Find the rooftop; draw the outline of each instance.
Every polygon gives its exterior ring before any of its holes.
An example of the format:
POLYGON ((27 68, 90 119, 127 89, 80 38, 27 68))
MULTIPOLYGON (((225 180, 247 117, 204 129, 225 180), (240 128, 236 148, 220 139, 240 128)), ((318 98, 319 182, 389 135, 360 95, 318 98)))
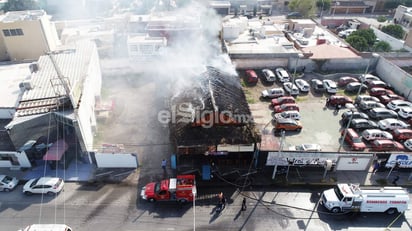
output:
POLYGON ((7 63, 2 63, 0 66, 0 82, 3 84, 0 84, 0 90, 1 94, 0 101, 0 108, 15 108, 17 105, 19 100, 22 93, 20 90, 19 85, 24 81, 28 79, 30 75, 30 71, 29 67, 30 63, 13 64, 7 63))
POLYGON ((12 22, 21 21, 39 20, 42 16, 46 15, 46 12, 42 10, 30 10, 28 11, 11 11, 6 13, 0 20, 3 22, 8 23, 12 22))

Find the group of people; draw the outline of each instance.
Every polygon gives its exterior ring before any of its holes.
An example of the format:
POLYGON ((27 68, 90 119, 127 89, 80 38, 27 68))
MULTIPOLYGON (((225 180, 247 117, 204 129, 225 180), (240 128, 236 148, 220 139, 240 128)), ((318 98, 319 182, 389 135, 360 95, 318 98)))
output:
MULTIPOLYGON (((226 204, 226 199, 223 193, 224 192, 220 192, 218 195, 219 201, 218 207, 219 211, 221 211, 225 208, 226 204)), ((245 211, 247 207, 246 206, 246 198, 243 198, 242 202, 241 211, 245 211)))

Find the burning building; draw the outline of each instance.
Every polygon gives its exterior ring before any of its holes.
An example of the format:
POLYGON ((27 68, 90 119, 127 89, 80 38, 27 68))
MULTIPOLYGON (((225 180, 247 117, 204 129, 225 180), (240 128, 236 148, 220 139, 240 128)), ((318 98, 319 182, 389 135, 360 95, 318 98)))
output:
MULTIPOLYGON (((223 168, 248 168, 252 160, 256 144, 260 142, 260 136, 256 130, 250 110, 243 91, 237 76, 226 73, 212 67, 207 67, 207 70, 199 76, 196 86, 192 86, 191 89, 186 89, 171 100, 172 118, 170 122, 171 135, 171 139, 174 144, 177 157, 177 164, 178 172, 192 171, 196 171, 213 163, 223 168)), ((204 179, 208 177, 203 176, 204 179)))

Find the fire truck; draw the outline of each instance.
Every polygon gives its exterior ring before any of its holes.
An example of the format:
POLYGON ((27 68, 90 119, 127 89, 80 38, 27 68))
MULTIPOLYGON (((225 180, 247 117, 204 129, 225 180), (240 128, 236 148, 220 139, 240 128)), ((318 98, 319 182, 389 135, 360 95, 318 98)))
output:
POLYGON ((141 198, 150 202, 163 201, 176 201, 182 203, 190 202, 194 200, 193 192, 197 192, 195 179, 195 175, 179 175, 175 178, 172 178, 163 180, 159 182, 152 182, 143 187, 141 191, 141 198))
POLYGON ((360 188, 358 184, 338 184, 334 188, 326 190, 322 193, 321 202, 325 208, 334 213, 345 212, 386 212, 387 214, 391 214, 403 212, 408 209, 409 197, 407 190, 401 187, 360 188))

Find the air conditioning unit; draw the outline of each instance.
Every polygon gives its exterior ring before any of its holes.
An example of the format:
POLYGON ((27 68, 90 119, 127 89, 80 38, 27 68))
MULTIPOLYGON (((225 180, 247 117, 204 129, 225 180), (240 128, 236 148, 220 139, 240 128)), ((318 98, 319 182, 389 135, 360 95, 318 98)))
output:
POLYGON ((30 80, 22 82, 22 84, 25 90, 29 90, 33 88, 32 84, 30 80))
POLYGON ((29 70, 30 68, 31 73, 36 72, 39 70, 39 66, 37 62, 34 62, 29 65, 29 70))

